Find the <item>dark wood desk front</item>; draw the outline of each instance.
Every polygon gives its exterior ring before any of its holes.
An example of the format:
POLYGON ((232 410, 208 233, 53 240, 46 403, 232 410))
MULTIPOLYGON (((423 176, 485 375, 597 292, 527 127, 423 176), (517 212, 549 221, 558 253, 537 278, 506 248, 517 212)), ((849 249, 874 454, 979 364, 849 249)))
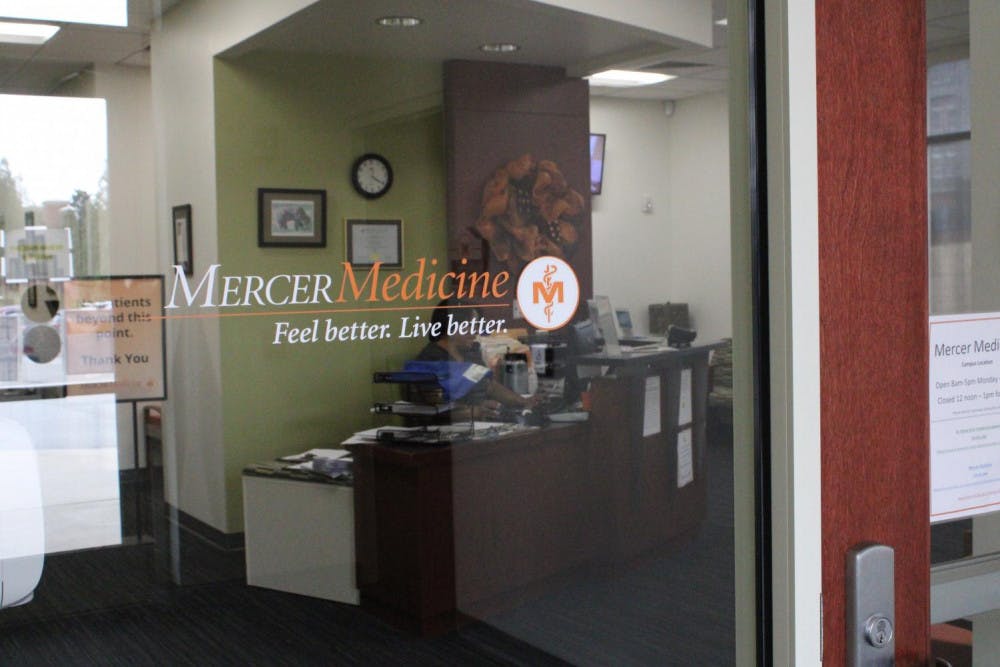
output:
POLYGON ((699 526, 705 516, 707 492, 707 473, 705 466, 709 353, 719 345, 710 344, 682 349, 615 357, 598 354, 588 355, 581 360, 585 365, 609 367, 613 377, 606 376, 592 381, 592 438, 607 464, 604 491, 612 520, 610 530, 610 556, 617 561, 626 561, 699 526), (658 376, 661 397, 659 433, 644 436, 646 379, 658 376), (693 479, 684 484, 678 469, 680 452, 679 435, 689 429, 691 433, 691 460, 693 479), (690 418, 681 419, 680 410, 683 371, 690 371, 690 418))
POLYGON ((479 618, 557 575, 589 565, 624 563, 697 527, 705 514, 704 434, 708 349, 684 354, 662 354, 620 366, 615 375, 592 381, 593 405, 590 422, 550 426, 487 440, 475 440, 442 447, 413 447, 377 444, 349 445, 354 457, 357 581, 364 604, 419 632, 434 633, 453 628, 460 615, 479 618), (645 376, 659 376, 661 432, 643 437, 645 376), (677 433, 684 428, 691 428, 694 481, 677 488, 677 433), (681 369, 692 369, 692 423, 677 425, 681 369))

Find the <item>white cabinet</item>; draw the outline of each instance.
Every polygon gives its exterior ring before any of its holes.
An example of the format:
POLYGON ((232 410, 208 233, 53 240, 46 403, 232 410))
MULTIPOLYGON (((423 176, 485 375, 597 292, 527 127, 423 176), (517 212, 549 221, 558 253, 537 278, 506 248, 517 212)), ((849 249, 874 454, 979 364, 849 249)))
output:
POLYGON ((358 605, 359 595, 356 585, 353 487, 303 480, 245 475, 243 477, 247 580, 251 585, 358 605))

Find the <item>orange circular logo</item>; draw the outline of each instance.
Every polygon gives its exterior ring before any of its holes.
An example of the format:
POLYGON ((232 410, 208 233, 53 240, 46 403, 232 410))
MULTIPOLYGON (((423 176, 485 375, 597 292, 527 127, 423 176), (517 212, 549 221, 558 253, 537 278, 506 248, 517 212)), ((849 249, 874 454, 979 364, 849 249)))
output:
POLYGON ((523 270, 517 283, 517 301, 523 317, 532 326, 540 330, 554 330, 562 327, 572 319, 578 307, 580 299, 580 288, 578 278, 570 265, 562 259, 544 255, 532 261, 523 270))

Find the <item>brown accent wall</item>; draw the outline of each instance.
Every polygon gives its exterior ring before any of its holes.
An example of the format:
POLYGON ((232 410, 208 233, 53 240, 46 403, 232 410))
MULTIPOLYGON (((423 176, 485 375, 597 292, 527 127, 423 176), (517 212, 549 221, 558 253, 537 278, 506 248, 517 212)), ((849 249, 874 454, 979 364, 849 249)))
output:
POLYGON ((926 664, 928 652, 929 582, 929 512, 927 348, 927 233, 925 141, 925 36, 923 3, 894 0, 820 0, 816 3, 819 177, 819 224, 821 344, 824 639, 824 664, 845 665, 845 560, 848 549, 862 541, 881 542, 895 548, 897 665, 926 664))
POLYGON ((582 299, 592 295, 592 260, 589 182, 589 91, 585 80, 567 77, 561 68, 468 61, 450 61, 444 66, 445 135, 447 159, 447 205, 450 261, 470 260, 466 268, 510 269, 513 285, 522 267, 536 255, 563 255, 574 268, 581 283, 582 299), (516 197, 518 187, 522 194, 520 204, 516 197))

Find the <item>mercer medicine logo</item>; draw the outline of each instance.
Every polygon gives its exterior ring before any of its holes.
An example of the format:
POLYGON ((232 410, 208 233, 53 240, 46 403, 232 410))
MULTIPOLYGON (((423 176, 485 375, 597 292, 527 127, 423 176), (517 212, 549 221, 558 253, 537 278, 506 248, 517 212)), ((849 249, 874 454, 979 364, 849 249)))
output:
POLYGON ((552 330, 560 328, 570 321, 578 308, 580 297, 580 287, 576 274, 568 263, 556 257, 544 256, 534 260, 525 267, 519 278, 517 288, 517 302, 524 319, 532 326, 540 330, 552 330))

